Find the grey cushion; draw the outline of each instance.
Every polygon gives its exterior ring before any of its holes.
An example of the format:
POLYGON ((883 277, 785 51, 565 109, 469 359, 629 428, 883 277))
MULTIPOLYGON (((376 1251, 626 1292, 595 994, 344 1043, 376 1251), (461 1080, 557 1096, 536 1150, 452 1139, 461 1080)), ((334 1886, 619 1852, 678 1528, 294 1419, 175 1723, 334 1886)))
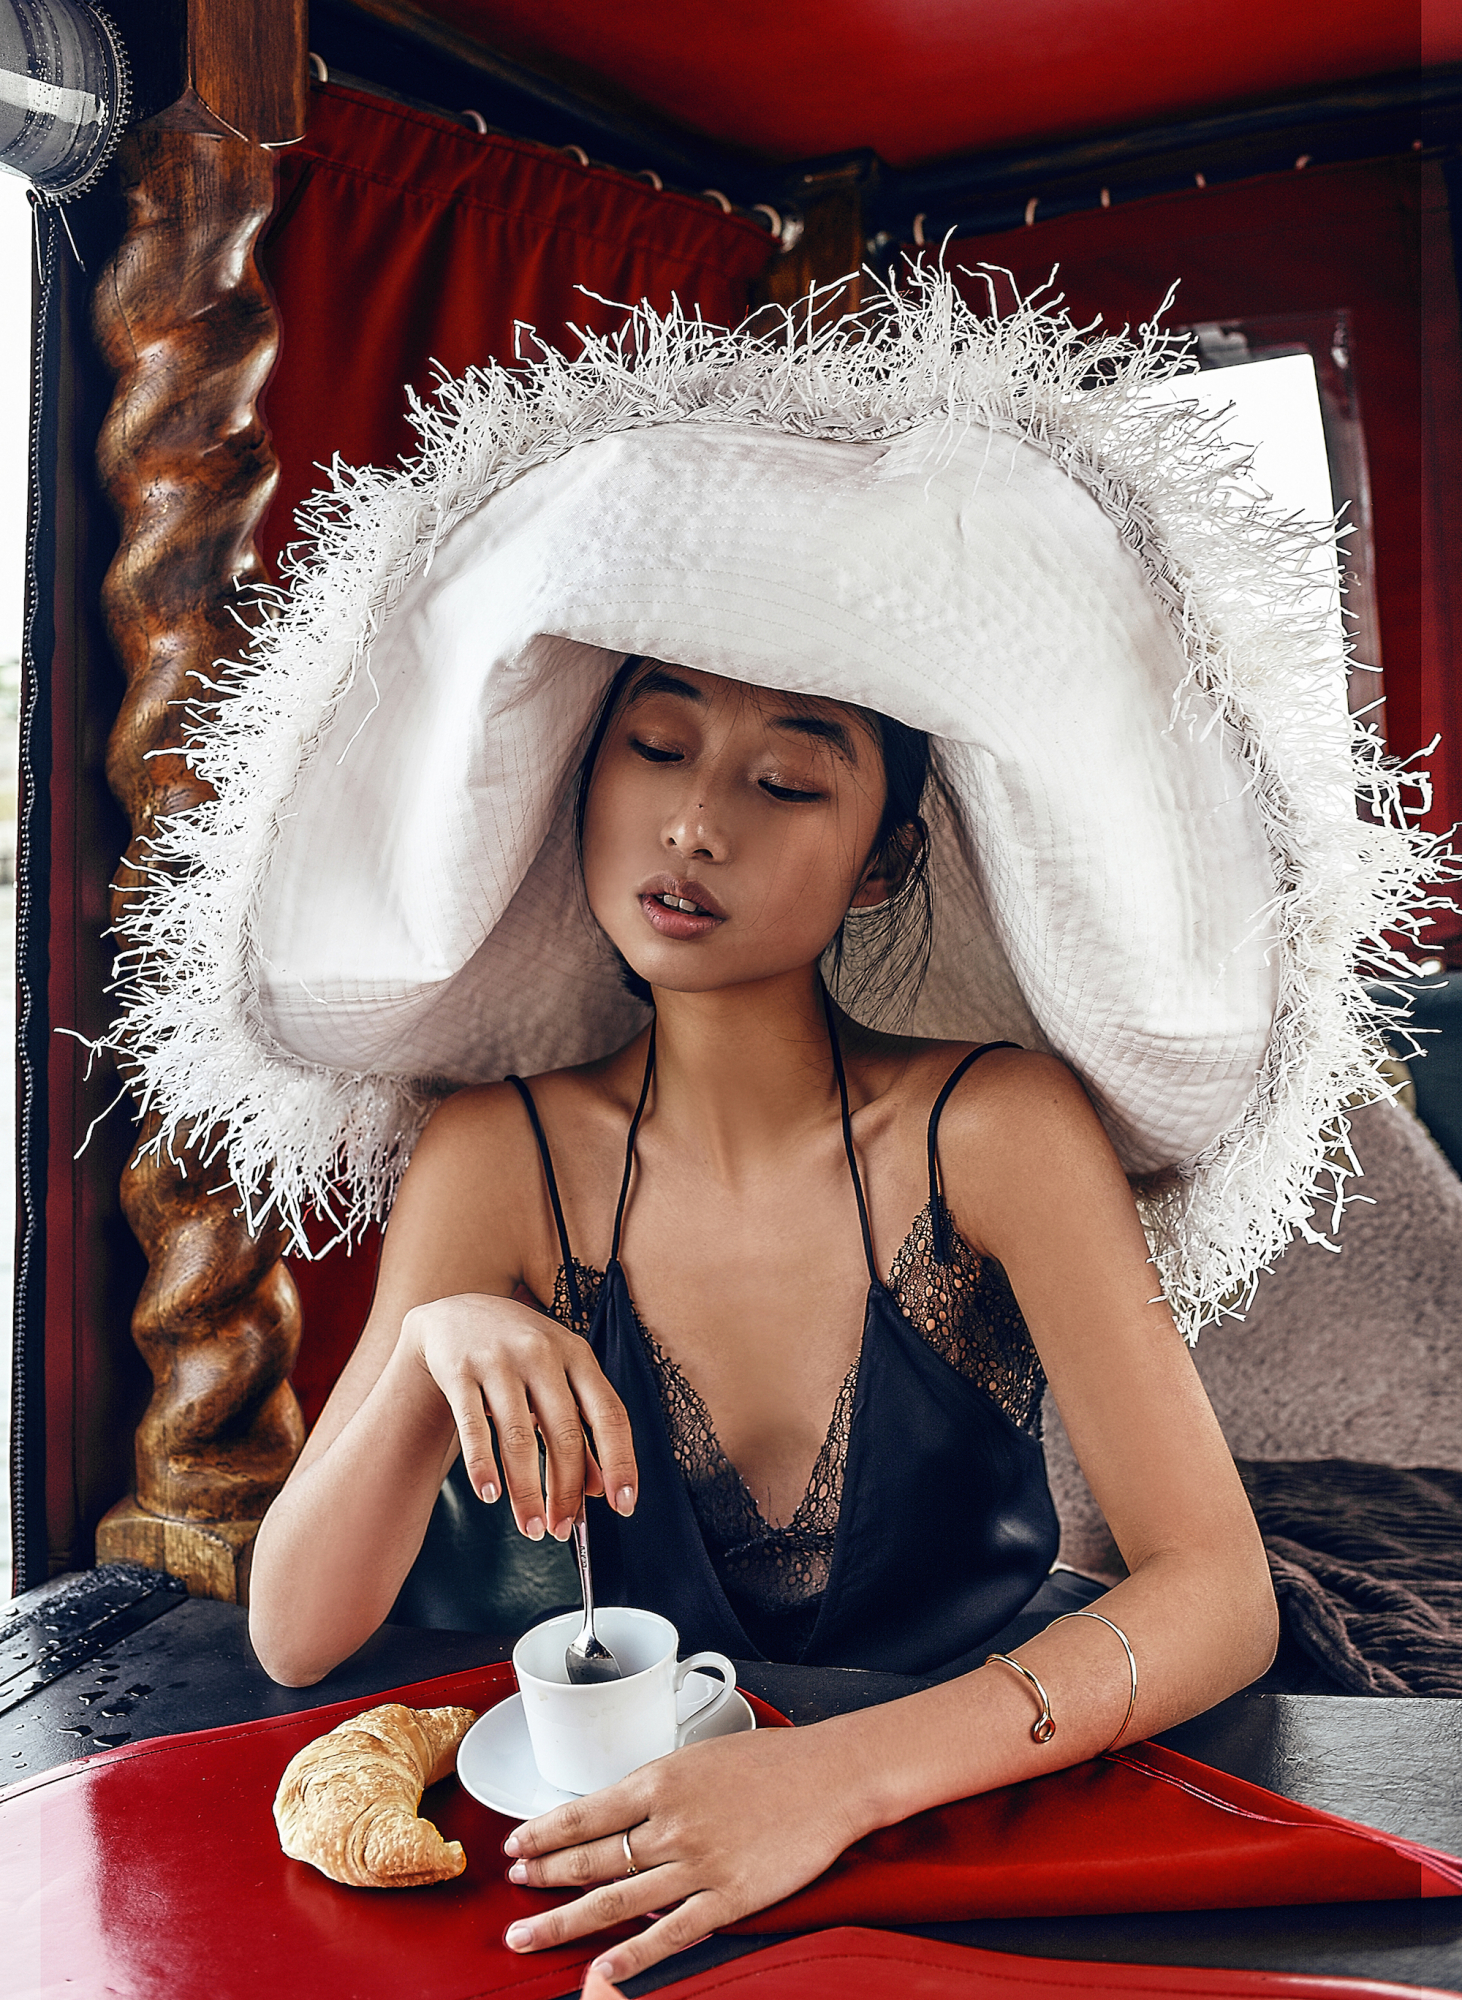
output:
MULTIPOLYGON (((1246 1321, 1208 1328, 1198 1343, 1196 1362, 1231 1448, 1239 1458, 1263 1460, 1346 1458, 1393 1466, 1462 1468, 1462 1182, 1420 1122, 1390 1103, 1377 1103, 1352 1114, 1353 1142, 1365 1174, 1359 1188, 1370 1198, 1345 1210, 1337 1252, 1297 1241, 1262 1280, 1246 1321)), ((1062 1529, 1061 1560, 1095 1575, 1121 1574, 1120 1561, 1048 1394, 1045 1407, 1047 1463, 1062 1529)))

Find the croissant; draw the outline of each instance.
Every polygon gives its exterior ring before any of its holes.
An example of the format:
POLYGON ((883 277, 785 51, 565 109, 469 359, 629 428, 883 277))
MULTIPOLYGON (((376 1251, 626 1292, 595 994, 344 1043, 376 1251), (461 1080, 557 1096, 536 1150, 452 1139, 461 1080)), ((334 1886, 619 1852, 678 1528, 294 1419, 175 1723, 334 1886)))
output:
POLYGON ((285 1768, 274 1802, 274 1816, 285 1855, 310 1863, 333 1880, 352 1886, 380 1888, 417 1886, 453 1878, 464 1870, 467 1860, 460 1842, 443 1840, 436 1826, 416 1815, 423 1790, 453 1770, 456 1749, 477 1716, 469 1708, 449 1707, 419 1711, 390 1702, 358 1715, 304 1746, 285 1768))

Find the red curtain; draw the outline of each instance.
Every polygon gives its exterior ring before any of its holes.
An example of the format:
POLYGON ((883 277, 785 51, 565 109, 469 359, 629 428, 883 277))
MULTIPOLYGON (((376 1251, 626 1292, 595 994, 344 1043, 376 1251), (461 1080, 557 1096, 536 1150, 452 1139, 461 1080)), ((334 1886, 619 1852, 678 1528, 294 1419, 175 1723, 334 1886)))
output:
MULTIPOLYGON (((544 146, 475 133, 449 121, 334 85, 314 90, 306 140, 281 156, 280 206, 261 255, 282 323, 281 352, 264 406, 281 466, 279 490, 260 541, 271 564, 293 537, 295 507, 324 480, 318 468, 337 454, 347 463, 390 463, 413 446, 405 384, 429 395, 438 366, 451 374, 491 359, 512 364, 518 322, 572 354, 574 325, 605 332, 622 323, 623 311, 603 300, 668 308, 673 301, 713 322, 736 324, 747 312, 749 284, 764 268, 774 247, 764 229, 703 199, 655 190, 648 182, 607 169, 587 168, 544 146)), ((365 1321, 376 1264, 374 1240, 352 1255, 291 1263, 303 1301, 305 1334, 294 1382, 311 1422, 365 1321)))
MULTIPOLYGON (((951 264, 973 266, 983 261, 1009 270, 1023 291, 1042 283, 1059 264, 1057 283, 1078 323, 1099 315, 1111 325, 1150 319, 1173 280, 1181 280, 1172 319, 1184 323, 1349 309, 1353 332, 1352 360, 1369 459, 1389 749, 1405 758, 1442 736, 1429 760, 1436 793, 1429 824, 1441 832, 1462 818, 1462 691, 1457 658, 1462 636, 1455 552, 1462 540, 1462 350, 1445 183, 1437 162, 1402 158, 1306 170, 1086 212, 1000 235, 955 241, 948 252, 951 264)), ((984 283, 962 279, 971 302, 984 305, 984 283)))
POLYGON ((282 320, 282 351, 264 405, 281 464, 281 482, 262 540, 271 561, 291 537, 294 509, 323 479, 318 467, 337 453, 348 463, 390 463, 414 444, 404 385, 429 394, 437 366, 455 375, 473 363, 514 360, 515 322, 534 327, 551 344, 575 351, 572 325, 606 332, 624 315, 575 288, 665 311, 674 300, 714 322, 736 324, 746 313, 749 283, 764 269, 773 247, 765 229, 702 198, 656 191, 649 183, 607 168, 587 168, 545 146, 475 133, 449 121, 338 86, 314 89, 307 137, 281 157, 280 204, 261 256, 282 320))

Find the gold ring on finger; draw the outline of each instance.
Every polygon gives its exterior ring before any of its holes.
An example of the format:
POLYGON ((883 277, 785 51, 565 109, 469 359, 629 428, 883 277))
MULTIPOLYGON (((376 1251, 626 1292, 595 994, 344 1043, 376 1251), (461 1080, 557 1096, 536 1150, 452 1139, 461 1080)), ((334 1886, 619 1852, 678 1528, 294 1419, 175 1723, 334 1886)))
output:
POLYGON ((626 1878, 631 1877, 640 1872, 632 1853, 629 1832, 625 1830, 622 1834, 622 1842, 624 1857, 626 1865, 626 1878))

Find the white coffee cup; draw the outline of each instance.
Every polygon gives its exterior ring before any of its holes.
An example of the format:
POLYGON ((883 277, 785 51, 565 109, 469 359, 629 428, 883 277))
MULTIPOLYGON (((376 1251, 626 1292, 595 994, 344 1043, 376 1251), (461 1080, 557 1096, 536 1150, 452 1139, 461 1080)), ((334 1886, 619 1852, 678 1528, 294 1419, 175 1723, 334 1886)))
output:
POLYGON ((560 1790, 581 1794, 609 1786, 645 1764, 682 1746, 692 1725, 702 1724, 728 1702, 737 1685, 732 1662, 719 1652, 704 1651, 677 1662, 678 1633, 668 1620, 641 1608, 596 1607, 596 1631, 621 1665, 622 1679, 584 1686, 569 1683, 564 1652, 583 1624, 580 1613, 567 1614, 534 1627, 519 1640, 512 1654, 534 1757, 543 1779, 560 1790), (677 1713, 677 1694, 689 1673, 708 1669, 720 1675, 724 1683, 681 1720, 677 1713))

